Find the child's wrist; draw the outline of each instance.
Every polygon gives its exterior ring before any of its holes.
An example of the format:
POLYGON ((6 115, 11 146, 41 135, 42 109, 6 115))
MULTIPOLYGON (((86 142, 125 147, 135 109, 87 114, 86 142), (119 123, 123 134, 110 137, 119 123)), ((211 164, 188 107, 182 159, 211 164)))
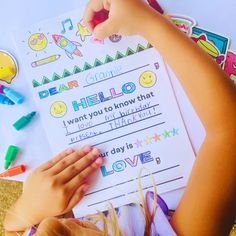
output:
POLYGON ((27 204, 21 196, 17 201, 14 206, 10 209, 6 215, 4 223, 4 226, 7 231, 23 231, 30 227, 39 223, 35 214, 35 213, 29 204, 27 204))
POLYGON ((159 13, 150 8, 146 9, 145 9, 142 15, 142 18, 146 20, 138 19, 142 21, 140 22, 142 23, 138 24, 138 34, 147 39, 148 40, 149 40, 149 36, 155 33, 154 31, 153 33, 153 26, 154 24, 157 25, 159 21, 163 16, 159 13))

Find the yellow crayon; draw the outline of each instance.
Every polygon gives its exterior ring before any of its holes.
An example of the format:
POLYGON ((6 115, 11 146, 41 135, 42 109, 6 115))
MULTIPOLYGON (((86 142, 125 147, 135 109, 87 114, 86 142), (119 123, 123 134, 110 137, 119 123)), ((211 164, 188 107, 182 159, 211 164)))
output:
POLYGON ((34 67, 36 67, 44 65, 55 61, 59 59, 60 57, 60 55, 54 55, 49 57, 36 61, 32 62, 31 66, 34 67))

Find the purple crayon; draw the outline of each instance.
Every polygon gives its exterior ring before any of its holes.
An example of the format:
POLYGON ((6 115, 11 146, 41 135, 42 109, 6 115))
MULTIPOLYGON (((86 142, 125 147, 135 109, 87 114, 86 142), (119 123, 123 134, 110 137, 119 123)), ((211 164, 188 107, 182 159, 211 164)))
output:
POLYGON ((61 35, 52 35, 52 37, 55 42, 57 46, 64 50, 65 50, 66 54, 69 58, 73 59, 73 55, 79 56, 81 57, 83 56, 81 52, 78 48, 78 46, 83 46, 79 43, 74 41, 71 41, 65 37, 61 35))

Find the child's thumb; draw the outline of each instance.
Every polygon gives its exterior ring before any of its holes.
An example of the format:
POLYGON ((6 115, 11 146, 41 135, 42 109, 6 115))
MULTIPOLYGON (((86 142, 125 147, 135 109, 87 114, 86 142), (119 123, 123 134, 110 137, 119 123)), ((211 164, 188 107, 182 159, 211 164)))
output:
POLYGON ((93 33, 94 37, 99 39, 102 40, 116 33, 114 29, 114 27, 109 19, 107 20, 102 23, 97 25, 94 29, 93 33))

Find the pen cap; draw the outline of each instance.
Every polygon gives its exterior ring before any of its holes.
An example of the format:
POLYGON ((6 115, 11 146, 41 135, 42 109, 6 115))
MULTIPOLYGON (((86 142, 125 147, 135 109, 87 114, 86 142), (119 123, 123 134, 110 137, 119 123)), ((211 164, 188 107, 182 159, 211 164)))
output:
POLYGON ((3 91, 7 97, 11 100, 16 104, 22 104, 24 100, 24 97, 22 95, 15 91, 10 88, 4 86, 3 89, 3 91))
POLYGON ((13 124, 14 128, 18 131, 25 127, 29 122, 27 118, 25 117, 23 117, 21 118, 13 124))
POLYGON ((4 168, 7 169, 8 169, 8 168, 15 159, 19 151, 19 148, 16 146, 10 145, 12 146, 9 146, 7 153, 5 157, 5 161, 4 168))
POLYGON ((13 127, 18 131, 20 130, 29 124, 33 117, 35 116, 36 112, 32 112, 26 116, 24 116, 22 117, 13 124, 13 127))

